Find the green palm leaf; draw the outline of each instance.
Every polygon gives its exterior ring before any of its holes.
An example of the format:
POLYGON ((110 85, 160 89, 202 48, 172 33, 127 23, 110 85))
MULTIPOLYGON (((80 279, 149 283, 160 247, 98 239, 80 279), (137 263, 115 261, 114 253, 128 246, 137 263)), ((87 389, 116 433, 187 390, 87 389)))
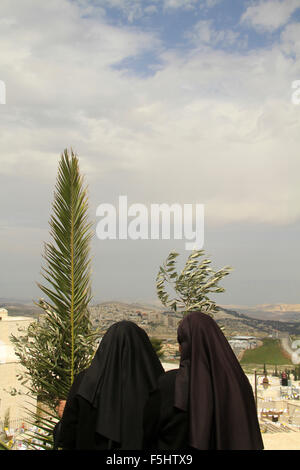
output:
MULTIPOLYGON (((11 337, 16 353, 25 369, 18 379, 24 382, 29 381, 30 394, 36 396, 39 403, 46 405, 53 410, 59 399, 66 399, 75 376, 89 365, 95 350, 98 332, 93 330, 90 320, 88 306, 91 299, 91 275, 90 244, 92 235, 91 224, 88 220, 88 194, 79 170, 78 157, 72 152, 65 150, 61 157, 54 194, 53 211, 50 221, 50 231, 51 241, 45 244, 44 261, 42 272, 46 284, 38 284, 45 297, 37 303, 43 311, 37 322, 32 323, 23 336, 11 337)), ((48 428, 43 430, 49 436, 43 438, 43 445, 48 448, 52 437, 46 431, 54 428, 53 417, 42 425, 48 428)), ((30 420, 35 420, 35 410, 30 413, 30 420)))
POLYGON ((61 356, 69 359, 66 363, 61 365, 65 371, 65 380, 61 379, 67 385, 71 386, 75 373, 79 372, 80 359, 75 354, 77 336, 88 331, 87 322, 82 320, 87 319, 87 307, 91 299, 89 246, 92 234, 91 229, 91 224, 87 222, 88 201, 86 189, 83 185, 83 180, 79 172, 78 159, 71 151, 71 158, 66 149, 60 161, 53 206, 54 213, 50 219, 51 234, 53 242, 45 245, 45 257, 48 267, 43 269, 43 275, 49 286, 38 285, 50 300, 44 307, 48 308, 62 320, 60 324, 60 331, 65 340, 61 345, 61 356))
POLYGON ((5 443, 0 440, 0 450, 10 450, 9 448, 5 443))

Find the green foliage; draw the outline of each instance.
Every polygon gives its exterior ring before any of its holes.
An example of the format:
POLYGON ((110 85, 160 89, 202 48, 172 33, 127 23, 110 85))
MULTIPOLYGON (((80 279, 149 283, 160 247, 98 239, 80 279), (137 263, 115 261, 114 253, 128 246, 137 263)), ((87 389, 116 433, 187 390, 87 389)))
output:
POLYGON ((96 333, 92 330, 88 309, 88 304, 91 298, 90 287, 90 260, 89 256, 90 240, 92 235, 91 226, 87 219, 88 204, 87 191, 83 184, 83 180, 79 173, 78 158, 72 153, 70 157, 66 149, 60 161, 53 206, 53 214, 50 221, 52 243, 45 243, 45 250, 44 259, 47 265, 43 267, 43 277, 47 281, 47 285, 38 284, 43 293, 47 295, 49 300, 40 299, 38 303, 43 312, 38 321, 31 324, 24 336, 12 337, 16 352, 27 372, 19 378, 25 381, 30 380, 35 395, 43 402, 53 406, 58 398, 65 400, 75 375, 87 366, 94 350, 96 333))
MULTIPOLYGON (((88 366, 95 350, 98 333, 93 330, 89 316, 88 305, 91 299, 89 244, 92 236, 91 225, 88 221, 88 200, 87 191, 79 171, 78 158, 71 152, 70 156, 66 149, 61 157, 54 195, 53 212, 50 221, 51 242, 45 244, 43 275, 46 285, 38 284, 42 292, 47 296, 47 300, 41 298, 37 304, 43 310, 37 322, 32 323, 22 336, 16 337, 12 335, 11 339, 14 344, 16 353, 25 369, 24 373, 18 377, 28 389, 30 395, 37 397, 39 403, 48 405, 53 411, 59 399, 66 399, 75 375, 88 366)), ((46 423, 42 422, 45 433, 53 428, 53 416, 45 417, 46 423)), ((48 448, 52 435, 46 443, 48 448)), ((38 419, 32 415, 33 422, 38 419)))
POLYGON ((291 364, 291 360, 284 354, 282 349, 280 345, 280 341, 276 339, 266 338, 263 341, 263 345, 257 348, 253 349, 249 349, 244 352, 241 362, 241 364, 264 364, 264 369, 266 369, 265 364, 274 365, 286 365, 291 364))
POLYGON ((200 260, 204 255, 204 250, 194 250, 189 256, 183 270, 178 274, 175 266, 176 259, 179 254, 175 252, 171 252, 164 263, 159 269, 156 280, 156 284, 157 294, 163 305, 172 309, 175 311, 183 309, 185 313, 194 310, 199 310, 211 315, 216 311, 216 303, 209 298, 209 294, 223 292, 226 290, 218 285, 222 278, 229 274, 232 269, 227 266, 217 271, 210 268, 211 260, 207 259, 200 260), (167 290, 167 286, 175 291, 175 297, 171 298, 167 290))
POLYGON ((54 444, 53 439, 53 430, 55 425, 58 421, 58 418, 56 414, 43 406, 38 405, 33 407, 31 402, 27 402, 27 406, 26 408, 29 417, 27 423, 29 429, 26 433, 26 437, 25 441, 27 445, 29 450, 51 450, 54 444))
POLYGON ((163 355, 162 347, 163 348, 162 340, 159 339, 154 337, 151 337, 150 340, 154 350, 159 358, 161 358, 163 355))
POLYGON ((10 450, 9 448, 5 443, 0 440, 0 450, 10 450))
POLYGON ((296 381, 300 380, 300 366, 296 366, 292 371, 292 372, 294 375, 294 380, 296 381))

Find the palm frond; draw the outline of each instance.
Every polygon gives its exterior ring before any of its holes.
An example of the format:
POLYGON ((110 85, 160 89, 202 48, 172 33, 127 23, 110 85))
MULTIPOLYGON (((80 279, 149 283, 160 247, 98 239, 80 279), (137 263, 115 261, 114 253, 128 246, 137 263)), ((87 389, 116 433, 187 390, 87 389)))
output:
POLYGON ((60 161, 53 206, 53 214, 50 221, 52 243, 47 243, 45 247, 45 257, 48 267, 43 269, 43 277, 48 282, 49 287, 39 284, 42 291, 46 294, 50 301, 47 305, 63 322, 66 341, 62 345, 62 353, 69 357, 66 380, 68 384, 72 384, 77 367, 75 354, 76 342, 76 336, 83 331, 83 324, 79 321, 83 316, 91 299, 89 246, 91 238, 91 224, 87 222, 88 217, 87 213, 88 207, 87 190, 83 185, 83 180, 79 172, 78 159, 72 151, 70 157, 66 149, 60 161))
MULTIPOLYGON (((88 193, 79 170, 79 163, 76 155, 65 150, 61 156, 54 193, 53 210, 50 220, 50 242, 45 243, 44 260, 42 275, 45 282, 37 284, 46 298, 40 298, 37 303, 43 312, 37 321, 31 324, 23 336, 11 336, 16 352, 25 371, 19 375, 19 380, 24 383, 28 381, 31 395, 36 397, 40 403, 46 404, 53 410, 59 399, 66 399, 75 375, 88 366, 95 350, 98 332, 93 330, 89 315, 88 306, 91 299, 91 274, 90 243, 92 235, 91 224, 88 220, 88 193)), ((53 417, 48 416, 49 422, 42 424, 47 427, 44 432, 53 428, 53 417)), ((52 437, 43 438, 44 445, 48 446, 52 437)), ((30 416, 34 421, 36 411, 33 411, 30 416)))
POLYGON ((0 440, 0 450, 10 450, 10 449, 4 442, 0 440))

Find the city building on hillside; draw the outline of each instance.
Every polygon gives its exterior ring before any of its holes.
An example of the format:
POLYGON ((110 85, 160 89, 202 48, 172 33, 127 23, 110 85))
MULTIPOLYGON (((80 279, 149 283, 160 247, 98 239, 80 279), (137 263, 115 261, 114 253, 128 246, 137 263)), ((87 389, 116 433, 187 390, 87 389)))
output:
POLYGON ((241 355, 245 350, 250 349, 257 347, 257 338, 253 336, 247 336, 235 335, 237 336, 232 336, 228 341, 238 359, 240 359, 241 355))
POLYGON ((231 337, 229 340, 229 344, 233 347, 244 349, 250 349, 257 346, 257 338, 253 336, 243 336, 238 335, 231 337))
POLYGON ((175 336, 177 330, 178 324, 182 317, 181 313, 170 311, 162 311, 144 307, 138 308, 134 305, 110 302, 111 303, 104 303, 93 306, 90 307, 91 319, 92 323, 96 327, 100 328, 102 334, 114 323, 123 320, 129 320, 134 322, 146 330, 149 335, 160 335, 165 334, 167 335, 171 333, 175 336))

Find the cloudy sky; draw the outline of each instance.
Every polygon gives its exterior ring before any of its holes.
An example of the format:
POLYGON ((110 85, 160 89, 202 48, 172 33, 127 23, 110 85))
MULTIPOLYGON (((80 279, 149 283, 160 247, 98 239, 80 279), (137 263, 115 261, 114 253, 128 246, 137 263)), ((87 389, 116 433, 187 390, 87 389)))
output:
MULTIPOLYGON (((0 298, 36 299, 40 293, 35 283, 39 281, 43 243, 48 240, 48 225, 59 157, 63 149, 72 147, 79 157, 81 170, 89 187, 91 217, 97 224, 96 207, 102 203, 118 204, 119 195, 127 195, 128 204, 141 203, 149 207, 153 203, 205 204, 205 249, 216 269, 229 264, 235 269, 224 283, 227 292, 218 296, 220 304, 300 303, 300 184, 300 107, 293 99, 293 82, 300 79, 300 0, 92 0, 0 0, 0 79, 6 84, 6 104, 0 104, 0 298)), ((179 251, 182 264, 188 255, 184 240, 98 240, 95 234, 92 245, 93 263, 93 292, 95 300, 155 300, 155 278, 159 266, 173 248, 179 251)))

